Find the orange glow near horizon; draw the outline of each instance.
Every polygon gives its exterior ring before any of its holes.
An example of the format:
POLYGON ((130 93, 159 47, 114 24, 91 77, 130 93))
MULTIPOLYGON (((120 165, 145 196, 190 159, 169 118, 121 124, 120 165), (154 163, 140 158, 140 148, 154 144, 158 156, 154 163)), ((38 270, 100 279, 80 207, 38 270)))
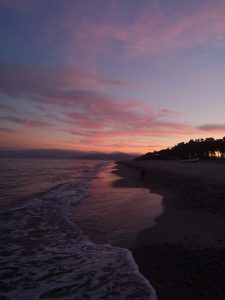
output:
POLYGON ((95 1, 55 1, 54 7, 47 1, 39 0, 37 6, 30 0, 17 1, 0 1, 0 32, 2 38, 0 60, 0 149, 13 148, 33 149, 38 148, 70 149, 85 151, 144 153, 171 147, 180 142, 186 142, 191 139, 211 137, 218 138, 225 136, 225 118, 224 84, 225 68, 224 50, 225 40, 225 2, 221 0, 191 1, 181 2, 176 0, 166 1, 153 0, 149 1, 102 1, 102 7, 97 6, 95 1), (16 37, 17 43, 12 43, 16 37))

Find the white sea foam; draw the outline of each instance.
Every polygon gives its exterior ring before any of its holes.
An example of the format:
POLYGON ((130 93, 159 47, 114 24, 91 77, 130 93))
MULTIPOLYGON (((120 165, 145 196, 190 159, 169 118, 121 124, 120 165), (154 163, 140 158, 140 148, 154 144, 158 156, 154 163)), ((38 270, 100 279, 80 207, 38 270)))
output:
POLYGON ((117 248, 107 245, 96 245, 89 240, 76 225, 69 222, 67 206, 83 199, 89 194, 89 184, 92 177, 96 174, 96 170, 89 172, 87 177, 74 183, 69 182, 61 185, 40 196, 31 199, 27 204, 7 212, 2 213, 1 218, 0 282, 1 280, 0 299, 20 300, 47 299, 145 299, 156 299, 154 290, 148 281, 140 274, 131 254, 127 249, 117 248))

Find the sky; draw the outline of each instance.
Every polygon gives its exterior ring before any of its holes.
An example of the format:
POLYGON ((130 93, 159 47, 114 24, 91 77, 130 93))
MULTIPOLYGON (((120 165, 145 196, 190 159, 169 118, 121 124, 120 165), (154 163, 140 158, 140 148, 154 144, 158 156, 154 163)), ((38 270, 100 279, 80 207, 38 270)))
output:
POLYGON ((47 149, 51 148, 90 151, 144 153, 170 147, 180 142, 186 142, 191 139, 211 137, 218 138, 225 136, 225 0, 49 0, 0 0, 0 149, 47 149))

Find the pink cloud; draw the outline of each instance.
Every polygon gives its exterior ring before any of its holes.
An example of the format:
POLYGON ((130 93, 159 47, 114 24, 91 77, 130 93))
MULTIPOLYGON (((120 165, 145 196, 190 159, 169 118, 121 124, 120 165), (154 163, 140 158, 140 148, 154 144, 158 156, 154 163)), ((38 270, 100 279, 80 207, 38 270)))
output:
POLYGON ((135 145, 127 144, 122 142, 120 143, 109 145, 107 146, 109 147, 113 147, 111 146, 118 148, 127 148, 132 147, 134 149, 150 149, 148 150, 153 149, 161 149, 165 146, 163 145, 152 144, 150 145, 135 145))
POLYGON ((39 96, 40 92, 45 93, 47 98, 47 93, 62 90, 82 89, 101 90, 107 87, 122 88, 131 88, 134 84, 128 81, 108 79, 98 75, 94 70, 87 70, 63 68, 60 69, 47 66, 39 66, 11 65, 2 65, 0 67, 0 91, 11 96, 24 96, 33 94, 33 96, 39 96))
POLYGON ((158 118, 161 117, 170 117, 174 118, 183 116, 184 115, 183 113, 170 110, 166 109, 158 109, 160 110, 156 111, 156 113, 155 113, 158 118))
POLYGON ((109 111, 105 110, 102 115, 95 111, 94 109, 88 110, 86 114, 81 114, 77 115, 72 113, 68 114, 71 128, 80 128, 80 130, 68 130, 70 134, 82 137, 84 135, 86 140, 90 139, 91 141, 110 140, 117 139, 121 137, 135 139, 142 137, 147 139, 150 137, 156 137, 175 136, 178 134, 193 134, 198 131, 190 125, 172 121, 167 121, 163 120, 163 116, 156 116, 152 113, 152 117, 149 117, 147 111, 145 115, 126 110, 122 110, 115 105, 114 108, 114 112, 112 115, 112 109, 109 111), (94 115, 94 118, 90 117, 94 115))
POLYGON ((208 4, 200 5, 199 8, 191 12, 187 10, 187 12, 176 11, 170 16, 160 7, 157 1, 153 1, 149 4, 144 5, 137 13, 136 17, 129 23, 125 23, 117 16, 117 12, 114 11, 114 17, 107 18, 97 21, 91 21, 86 19, 81 28, 74 27, 72 17, 69 25, 67 22, 67 27, 72 33, 76 42, 79 42, 81 49, 86 50, 90 53, 97 52, 113 51, 115 42, 121 45, 124 56, 129 57, 133 57, 145 55, 154 55, 171 50, 183 48, 189 48, 193 46, 205 46, 225 45, 225 2, 221 0, 216 0, 208 4))
POLYGON ((88 146, 93 145, 103 148, 118 145, 119 140, 123 141, 118 149, 130 145, 130 149, 134 145, 133 150, 136 144, 139 149, 145 150, 142 146, 138 147, 138 142, 139 139, 143 140, 142 144, 148 144, 151 138, 158 138, 184 136, 188 135, 193 136, 201 131, 189 124, 183 123, 175 120, 182 114, 165 109, 162 109, 158 111, 148 108, 147 110, 146 105, 142 105, 141 101, 132 104, 124 102, 121 104, 107 97, 107 101, 95 101, 93 106, 85 105, 82 112, 75 112, 76 108, 71 106, 71 112, 65 114, 68 118, 69 128, 63 130, 73 136, 76 140, 84 143, 88 146))
MULTIPOLYGON (((184 122, 179 120, 181 113, 173 111, 163 108, 159 110, 155 110, 139 99, 128 99, 124 97, 114 96, 104 92, 88 89, 79 89, 80 79, 74 75, 75 80, 74 82, 70 73, 66 71, 64 77, 61 72, 55 74, 52 69, 47 69, 47 73, 39 69, 29 67, 18 66, 14 67, 4 68, 4 78, 0 77, 0 91, 14 98, 18 102, 21 98, 29 103, 28 107, 33 105, 37 109, 32 111, 34 119, 24 117, 24 114, 0 118, 6 121, 29 128, 37 128, 49 130, 53 130, 57 129, 57 136, 66 135, 73 138, 77 144, 87 145, 89 147, 108 147, 112 145, 118 144, 117 140, 123 140, 125 145, 135 145, 140 138, 143 143, 149 144, 149 140, 153 137, 173 137, 196 134, 200 130, 184 122), (54 124, 49 123, 50 118, 54 124)), ((85 76, 81 76, 81 80, 85 80, 85 76)))

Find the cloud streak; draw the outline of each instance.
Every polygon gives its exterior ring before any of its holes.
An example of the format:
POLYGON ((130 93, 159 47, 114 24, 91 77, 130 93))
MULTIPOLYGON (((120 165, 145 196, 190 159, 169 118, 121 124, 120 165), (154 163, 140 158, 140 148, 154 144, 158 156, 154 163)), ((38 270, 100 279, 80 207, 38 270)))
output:
POLYGON ((15 110, 12 106, 5 104, 0 104, 0 109, 6 111, 15 112, 15 110))
MULTIPOLYGON (((64 135, 74 138, 75 143, 89 147, 104 147, 108 148, 118 144, 118 140, 125 141, 121 145, 130 145, 130 148, 144 148, 133 145, 141 139, 141 144, 148 144, 151 137, 175 137, 178 135, 192 135, 200 132, 201 128, 195 128, 190 124, 180 121, 181 113, 164 108, 155 110, 139 99, 130 99, 123 97, 113 96, 106 92, 87 89, 79 89, 85 79, 83 75, 78 76, 76 71, 71 73, 67 71, 61 71, 57 72, 53 69, 47 67, 47 74, 38 68, 22 66, 5 66, 1 69, 0 74, 4 75, 0 80, 0 92, 14 98, 17 103, 21 99, 25 100, 35 109, 32 111, 34 119, 24 117, 23 115, 13 113, 9 116, 1 117, 1 120, 32 129, 44 129, 50 133, 53 129, 59 136, 64 135), (46 121, 50 119, 51 118, 46 116, 54 116, 53 124, 46 121), (54 109, 54 115, 51 114, 54 109)), ((103 84, 111 84, 106 80, 103 84)), ((5 103, 4 108, 9 108, 5 103)), ((89 77, 86 82, 89 83, 89 77)))
MULTIPOLYGON (((106 18, 96 21, 91 21, 86 19, 83 23, 81 28, 74 27, 72 18, 70 22, 67 26, 73 35, 76 42, 79 42, 80 48, 89 52, 104 52, 108 51, 112 54, 110 49, 114 49, 115 45, 121 45, 123 56, 131 58, 141 56, 156 55, 159 53, 164 53, 171 50, 182 49, 198 46, 207 46, 214 47, 220 45, 225 45, 225 1, 216 0, 216 1, 206 3, 205 5, 199 5, 198 9, 186 12, 177 10, 172 15, 168 15, 162 7, 158 3, 158 1, 154 1, 141 7, 135 17, 128 23, 123 22, 122 18, 118 18, 118 11, 114 11, 114 17, 106 18)), ((119 3, 118 10, 121 9, 121 3, 119 3)))
POLYGON ((108 87, 119 88, 132 88, 133 83, 120 80, 108 79, 99 75, 93 70, 62 68, 57 68, 46 66, 35 66, 0 64, 0 91, 9 95, 23 96, 27 93, 38 93, 42 88, 42 92, 46 91, 64 89, 62 90, 81 89, 101 90, 108 87))
POLYGON ((225 136, 225 124, 205 124, 203 125, 197 127, 197 128, 203 131, 215 133, 222 133, 220 132, 224 133, 225 136))
POLYGON ((38 0, 40 1, 32 0, 0 0, 0 7, 7 8, 13 10, 18 13, 22 14, 27 13, 29 13, 34 10, 38 9, 43 3, 44 5, 44 0, 38 0))
POLYGON ((0 117, 0 119, 4 120, 5 121, 12 122, 12 123, 20 125, 31 128, 44 128, 42 129, 54 127, 54 125, 48 123, 35 120, 19 118, 19 117, 12 116, 8 116, 6 117, 0 117))
POLYGON ((18 132, 18 130, 10 128, 2 127, 0 127, 0 132, 2 133, 17 134, 18 132))

